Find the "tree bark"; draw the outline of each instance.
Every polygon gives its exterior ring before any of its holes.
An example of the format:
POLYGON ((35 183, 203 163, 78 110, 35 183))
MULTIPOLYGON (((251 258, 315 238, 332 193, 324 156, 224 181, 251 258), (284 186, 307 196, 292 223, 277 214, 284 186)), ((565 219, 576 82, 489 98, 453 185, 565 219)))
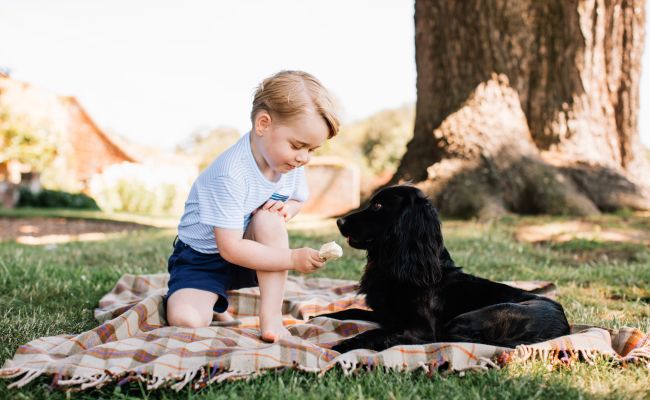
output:
POLYGON ((417 102, 414 135, 391 183, 410 181, 427 191, 443 214, 491 216, 509 212, 524 213, 589 214, 623 208, 650 209, 650 168, 637 131, 640 67, 643 48, 645 15, 643 0, 415 0, 415 21, 417 80, 417 102))

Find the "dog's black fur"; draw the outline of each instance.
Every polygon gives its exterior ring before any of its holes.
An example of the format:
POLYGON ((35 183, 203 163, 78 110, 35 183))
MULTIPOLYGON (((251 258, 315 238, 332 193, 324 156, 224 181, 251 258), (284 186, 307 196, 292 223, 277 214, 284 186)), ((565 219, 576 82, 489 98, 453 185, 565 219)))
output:
POLYGON ((509 286, 467 274, 455 265, 444 245, 439 219, 433 205, 419 189, 409 186, 394 186, 383 189, 373 196, 367 207, 337 220, 339 230, 353 248, 367 250, 367 264, 360 282, 360 293, 366 294, 366 303, 373 311, 355 309, 324 315, 336 319, 358 319, 377 322, 381 328, 368 331, 337 344, 333 349, 340 352, 361 348, 379 351, 400 344, 418 344, 436 342, 474 342, 509 347, 542 341, 569 334, 569 325, 561 305, 551 299, 509 286))

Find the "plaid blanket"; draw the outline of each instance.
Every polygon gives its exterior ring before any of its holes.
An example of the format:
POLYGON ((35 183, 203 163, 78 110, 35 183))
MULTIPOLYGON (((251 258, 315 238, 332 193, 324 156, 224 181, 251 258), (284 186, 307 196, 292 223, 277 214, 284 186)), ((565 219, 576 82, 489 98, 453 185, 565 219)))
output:
MULTIPOLYGON (((0 377, 16 379, 9 387, 21 387, 44 374, 52 376, 52 385, 81 390, 114 382, 120 385, 133 380, 144 382, 149 390, 165 386, 178 390, 189 384, 196 389, 214 382, 258 375, 269 370, 287 367, 322 374, 338 365, 347 373, 362 368, 381 366, 402 370, 423 369, 430 373, 441 370, 458 371, 499 367, 509 362, 519 362, 531 359, 542 359, 551 364, 569 364, 580 359, 590 363, 597 356, 608 357, 619 363, 636 362, 650 363, 650 338, 637 329, 623 328, 616 331, 593 327, 575 325, 571 335, 528 346, 523 345, 513 349, 470 343, 439 343, 397 346, 381 352, 358 350, 344 354, 328 349, 335 343, 377 326, 372 323, 360 321, 338 321, 323 317, 306 320, 312 316, 353 307, 365 307, 363 297, 356 294, 356 282, 331 279, 289 277, 283 307, 286 324, 293 335, 274 344, 265 343, 259 339, 257 313, 259 301, 259 288, 249 288, 232 291, 230 295, 230 310, 237 322, 226 327, 214 321, 210 327, 194 329, 167 326, 162 311, 162 297, 166 292, 167 274, 150 275, 124 275, 113 289, 100 300, 94 316, 102 325, 78 335, 62 335, 39 338, 19 347, 12 360, 7 360, 0 372, 0 377)), ((538 292, 548 291, 553 286, 542 282, 508 282, 513 285, 538 292)))

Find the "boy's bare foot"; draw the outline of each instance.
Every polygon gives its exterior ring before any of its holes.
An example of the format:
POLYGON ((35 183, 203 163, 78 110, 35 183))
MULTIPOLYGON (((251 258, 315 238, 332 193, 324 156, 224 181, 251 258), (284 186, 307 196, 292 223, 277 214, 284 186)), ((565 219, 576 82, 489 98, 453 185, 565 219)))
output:
POLYGON ((286 329, 282 323, 282 319, 271 319, 268 322, 267 319, 260 316, 260 321, 261 337, 264 342, 274 343, 281 339, 282 337, 291 336, 291 333, 286 329))
POLYGON ((225 322, 235 321, 231 314, 227 311, 222 312, 224 313, 213 313, 213 318, 218 321, 225 322))
POLYGON ((218 313, 214 312, 213 315, 213 320, 209 326, 230 327, 234 327, 240 325, 242 321, 233 318, 231 314, 227 312, 222 313, 218 313))

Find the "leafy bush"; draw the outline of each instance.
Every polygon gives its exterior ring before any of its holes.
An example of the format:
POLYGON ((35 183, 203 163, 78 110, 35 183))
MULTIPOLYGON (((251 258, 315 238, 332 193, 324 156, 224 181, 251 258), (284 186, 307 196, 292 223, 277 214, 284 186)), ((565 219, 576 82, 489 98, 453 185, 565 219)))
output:
POLYGON ((119 211, 154 215, 175 214, 182 212, 184 203, 193 181, 196 177, 196 170, 190 170, 167 168, 163 165, 151 165, 124 163, 111 166, 101 173, 96 175, 92 178, 89 186, 90 192, 102 210, 107 211, 119 211))
POLYGON ((399 108, 386 110, 376 113, 365 119, 342 127, 339 135, 331 141, 327 141, 317 154, 322 155, 335 155, 350 160, 362 168, 362 175, 366 177, 375 176, 395 172, 406 149, 406 145, 413 135, 413 130, 415 111, 413 105, 406 105, 399 108))
POLYGON ((204 127, 196 130, 189 138, 178 145, 175 151, 179 154, 196 157, 199 161, 199 170, 205 170, 215 158, 229 147, 238 141, 241 135, 236 129, 227 127, 208 128, 204 127))
POLYGON ((19 200, 17 206, 18 207, 62 208, 83 209, 99 210, 99 208, 94 199, 82 193, 71 193, 62 191, 50 190, 45 189, 35 193, 26 188, 19 188, 19 200))
POLYGON ((118 210, 137 213, 156 214, 160 214, 171 211, 176 193, 176 188, 170 184, 161 184, 154 188, 147 187, 144 183, 137 181, 132 181, 123 179, 117 182, 116 189, 117 195, 120 199, 121 205, 118 210))
POLYGON ((398 108, 381 111, 359 121, 342 126, 339 134, 334 138, 326 142, 315 154, 319 155, 340 157, 355 165, 360 167, 361 195, 363 200, 375 191, 377 187, 385 184, 396 171, 405 152, 408 142, 413 136, 415 109, 413 105, 405 105, 398 108))
POLYGON ((41 171, 47 167, 57 155, 57 142, 62 135, 47 118, 39 118, 12 110, 5 104, 0 103, 0 162, 14 160, 31 165, 37 171, 41 171))

